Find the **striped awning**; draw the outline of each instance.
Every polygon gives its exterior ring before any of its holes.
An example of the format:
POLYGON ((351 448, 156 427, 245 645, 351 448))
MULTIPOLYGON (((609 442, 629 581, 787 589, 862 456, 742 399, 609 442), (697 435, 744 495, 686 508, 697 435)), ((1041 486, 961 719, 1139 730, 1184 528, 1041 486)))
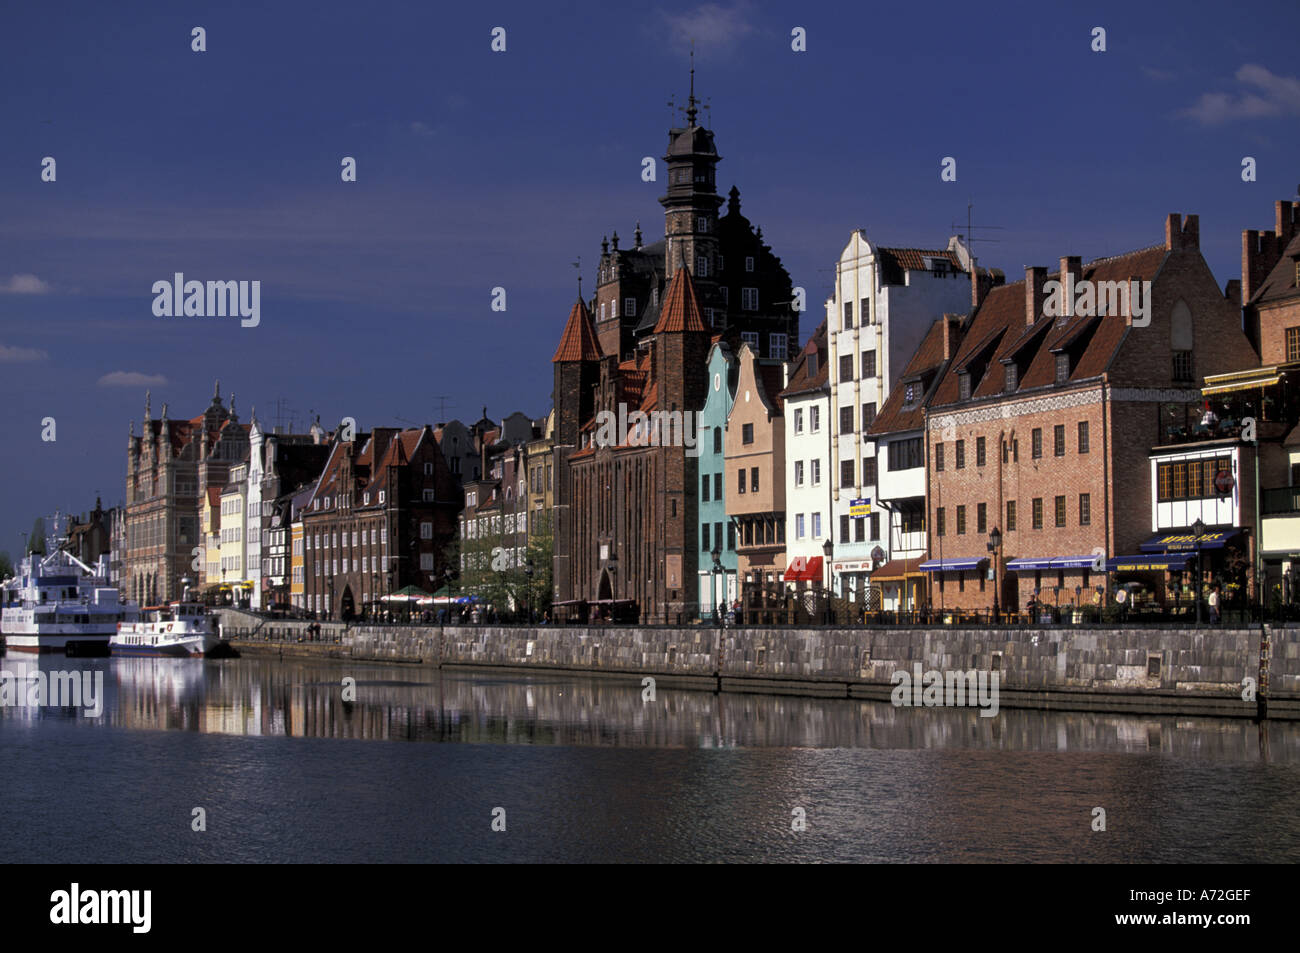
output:
POLYGON ((969 557, 967 558, 956 558, 928 560, 920 564, 919 569, 928 572, 951 571, 963 571, 975 569, 987 561, 987 557, 969 557))
POLYGON ((1279 383, 1283 376, 1277 365, 1217 375, 1210 375, 1205 378, 1205 385, 1202 389, 1202 394, 1206 396, 1264 388, 1279 383))
POLYGON ((1075 555, 1071 556, 1041 557, 1019 557, 1008 561, 1006 565, 1007 570, 1020 571, 1031 571, 1071 569, 1084 569, 1091 568, 1096 565, 1099 557, 1095 555, 1075 555))

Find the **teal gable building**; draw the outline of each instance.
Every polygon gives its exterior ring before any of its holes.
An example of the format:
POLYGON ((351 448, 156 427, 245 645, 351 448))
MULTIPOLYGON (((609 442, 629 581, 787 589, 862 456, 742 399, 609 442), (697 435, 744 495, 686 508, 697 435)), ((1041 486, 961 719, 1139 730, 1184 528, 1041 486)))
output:
POLYGON ((734 400, 740 364, 726 343, 719 341, 713 344, 708 357, 708 394, 698 422, 699 450, 698 466, 699 484, 696 488, 699 517, 695 543, 700 549, 698 560, 698 602, 701 619, 709 620, 720 603, 732 604, 737 598, 737 560, 735 527, 726 513, 724 454, 725 430, 734 400))

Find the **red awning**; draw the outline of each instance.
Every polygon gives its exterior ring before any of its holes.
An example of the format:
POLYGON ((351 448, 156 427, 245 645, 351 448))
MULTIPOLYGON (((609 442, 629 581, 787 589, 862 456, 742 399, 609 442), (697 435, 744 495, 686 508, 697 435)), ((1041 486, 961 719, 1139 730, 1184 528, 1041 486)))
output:
POLYGON ((823 578, 823 557, 819 556, 805 557, 792 557, 784 576, 784 581, 802 581, 821 582, 823 578))

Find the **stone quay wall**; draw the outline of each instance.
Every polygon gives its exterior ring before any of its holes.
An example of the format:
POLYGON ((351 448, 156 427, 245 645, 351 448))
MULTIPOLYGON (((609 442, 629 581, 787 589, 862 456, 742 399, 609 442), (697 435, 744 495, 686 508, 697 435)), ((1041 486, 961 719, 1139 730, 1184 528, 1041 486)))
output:
POLYGON ((663 684, 716 690, 889 700, 895 687, 894 672, 998 672, 1000 706, 1120 711, 1171 711, 1190 714, 1259 717, 1258 699, 1266 697, 1269 717, 1300 718, 1300 627, 1149 629, 1056 626, 1031 629, 863 627, 806 629, 631 626, 369 625, 322 621, 316 638, 310 622, 272 619, 237 610, 221 611, 223 630, 241 652, 531 671, 557 671, 626 678, 650 676, 663 684))

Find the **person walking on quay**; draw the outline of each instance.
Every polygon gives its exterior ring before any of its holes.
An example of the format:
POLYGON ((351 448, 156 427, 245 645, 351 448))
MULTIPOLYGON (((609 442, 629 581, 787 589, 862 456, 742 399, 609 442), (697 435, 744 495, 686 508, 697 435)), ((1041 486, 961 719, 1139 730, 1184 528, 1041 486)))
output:
POLYGON ((1217 624, 1220 620, 1220 613, 1219 609, 1220 599, 1219 587, 1216 583, 1212 587, 1208 597, 1209 613, 1209 620, 1211 624, 1217 624))

